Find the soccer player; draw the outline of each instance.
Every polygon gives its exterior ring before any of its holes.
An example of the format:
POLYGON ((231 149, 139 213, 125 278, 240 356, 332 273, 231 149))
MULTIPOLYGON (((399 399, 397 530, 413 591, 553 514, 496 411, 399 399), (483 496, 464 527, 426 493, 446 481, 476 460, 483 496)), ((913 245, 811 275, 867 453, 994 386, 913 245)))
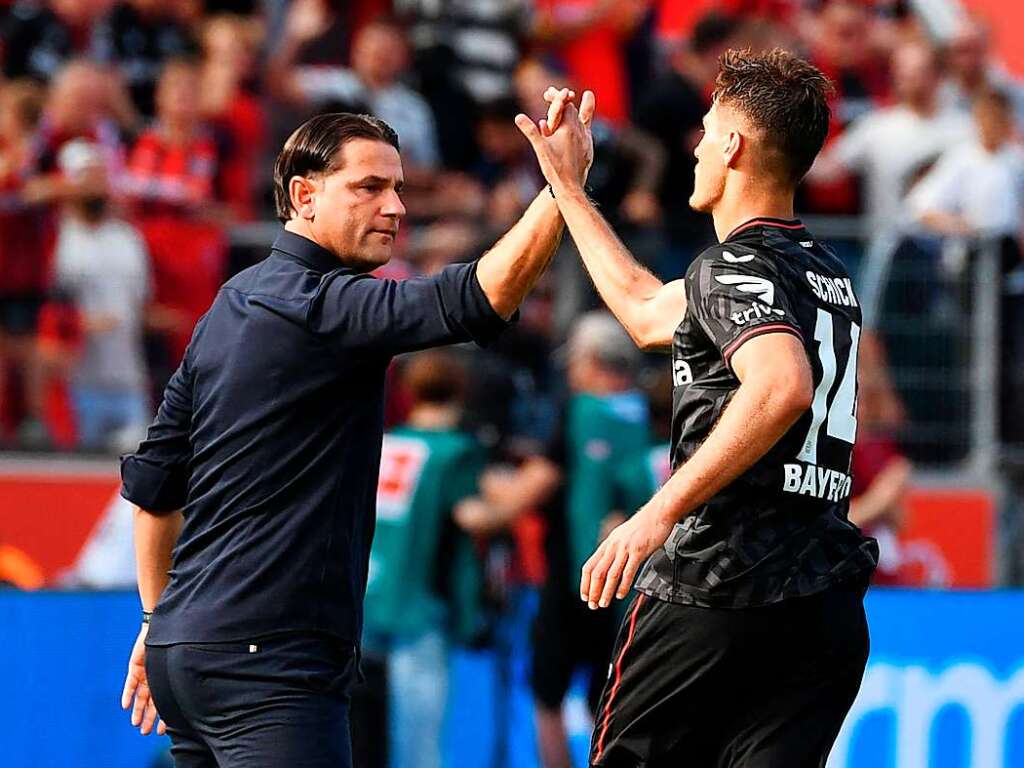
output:
POLYGON ((604 540, 582 570, 581 596, 594 610, 626 595, 640 566, 636 597, 621 628, 592 743, 591 763, 598 766, 741 766, 749 768, 822 766, 859 687, 869 648, 862 596, 877 559, 877 546, 848 521, 850 456, 856 430, 856 365, 861 309, 843 264, 794 217, 794 189, 819 152, 827 132, 829 82, 818 70, 786 51, 726 52, 696 155, 693 208, 711 213, 719 242, 698 255, 683 279, 664 285, 635 262, 589 202, 569 166, 536 125, 522 123, 588 270, 608 306, 641 347, 671 349, 675 404, 672 434, 674 475, 645 505, 604 540))

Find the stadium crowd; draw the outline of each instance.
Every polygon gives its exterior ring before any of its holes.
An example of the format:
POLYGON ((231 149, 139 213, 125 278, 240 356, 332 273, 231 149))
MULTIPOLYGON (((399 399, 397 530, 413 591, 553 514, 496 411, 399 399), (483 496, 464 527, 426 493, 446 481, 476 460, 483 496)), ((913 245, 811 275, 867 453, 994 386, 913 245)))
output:
MULTIPOLYGON (((910 398, 890 373, 892 305, 935 326, 949 278, 969 269, 977 237, 998 240, 1006 274, 1018 272, 1024 196, 1024 153, 1019 142, 1024 87, 998 65, 983 21, 965 16, 941 35, 902 0, 728 0, 695 4, 668 0, 205 0, 25 0, 0 3, 0 447, 118 453, 136 446, 198 320, 227 276, 251 263, 267 242, 251 236, 272 216, 271 162, 286 135, 307 116, 324 111, 372 112, 397 129, 402 145, 408 211, 386 279, 428 273, 479 254, 515 221, 543 183, 532 153, 512 121, 517 112, 541 115, 548 83, 595 89, 598 106, 590 193, 636 256, 663 279, 675 278, 714 236, 709 218, 688 209, 696 146, 722 51, 731 47, 785 47, 801 52, 835 81, 832 130, 825 150, 800 190, 800 213, 859 217, 870 238, 840 238, 836 246, 859 283, 867 325, 861 352, 860 426, 851 517, 884 541, 898 527, 912 459, 937 463, 960 457, 953 439, 906 440, 909 424, 941 402, 954 423, 962 410, 941 387, 910 398), (894 290, 911 273, 918 293, 894 290)), ((568 765, 560 707, 576 665, 590 665, 598 694, 614 633, 614 618, 588 612, 572 595, 580 566, 609 527, 643 503, 665 478, 672 381, 666 360, 642 356, 599 303, 567 237, 551 271, 524 306, 518 322, 493 348, 420 353, 393 369, 367 609, 369 676, 390 686, 372 686, 354 715, 365 764, 383 764, 379 742, 390 741, 392 766, 435 765, 446 690, 444 657, 449 644, 510 644, 508 626, 524 593, 541 589, 533 672, 541 752, 546 766, 568 765)), ((1003 436, 1021 440, 1020 295, 1001 302, 1003 436)), ((879 570, 879 579, 900 580, 900 553, 893 542, 879 570)), ((950 364, 929 345, 917 345, 922 371, 950 364)))

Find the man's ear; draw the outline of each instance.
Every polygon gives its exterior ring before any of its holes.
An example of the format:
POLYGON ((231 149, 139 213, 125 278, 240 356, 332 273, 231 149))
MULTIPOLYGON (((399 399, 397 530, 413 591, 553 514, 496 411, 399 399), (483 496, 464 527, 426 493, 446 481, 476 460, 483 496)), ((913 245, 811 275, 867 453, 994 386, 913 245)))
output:
POLYGON ((292 208, 296 211, 298 218, 310 221, 314 220, 316 209, 316 200, 317 186, 314 180, 301 176, 293 176, 289 181, 289 196, 292 208))
POLYGON ((723 151, 723 159, 727 167, 731 168, 735 168, 745 143, 745 138, 738 130, 731 130, 728 134, 723 151))

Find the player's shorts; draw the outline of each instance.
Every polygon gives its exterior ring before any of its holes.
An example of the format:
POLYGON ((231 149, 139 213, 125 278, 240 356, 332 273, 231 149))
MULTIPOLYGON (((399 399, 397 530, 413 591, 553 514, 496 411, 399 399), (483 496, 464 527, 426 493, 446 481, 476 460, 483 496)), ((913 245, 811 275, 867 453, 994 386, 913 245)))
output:
POLYGON ((591 765, 614 768, 821 768, 860 686, 870 647, 861 585, 849 585, 768 606, 744 609, 713 609, 673 604, 638 593, 624 620, 614 650, 614 663, 597 713, 591 751, 591 765))
POLYGON ((549 709, 559 709, 576 670, 582 667, 589 671, 588 701, 591 711, 595 712, 606 677, 616 635, 616 616, 609 610, 591 611, 565 583, 552 580, 542 588, 539 606, 533 629, 531 687, 538 702, 549 709))

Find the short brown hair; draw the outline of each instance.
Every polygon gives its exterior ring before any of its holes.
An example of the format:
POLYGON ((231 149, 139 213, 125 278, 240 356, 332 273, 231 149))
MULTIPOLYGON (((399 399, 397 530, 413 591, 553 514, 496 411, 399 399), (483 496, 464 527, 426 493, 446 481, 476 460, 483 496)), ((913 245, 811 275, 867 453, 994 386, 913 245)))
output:
POLYGON ((794 185, 799 182, 811 167, 827 136, 831 114, 828 100, 833 91, 832 83, 819 69, 788 51, 778 48, 762 53, 753 53, 749 50, 729 50, 722 55, 713 101, 738 109, 762 134, 766 147, 778 158, 769 158, 770 164, 779 168, 783 180, 794 185))
POLYGON ((450 352, 442 350, 432 350, 414 354, 408 361, 402 375, 402 380, 414 404, 428 403, 438 405, 459 404, 463 401, 465 389, 465 370, 461 362, 450 352))
POLYGON ((288 187, 292 177, 334 172, 340 168, 340 151, 344 144, 355 139, 361 138, 385 142, 400 151, 398 135, 385 121, 368 115, 339 112, 317 115, 304 123, 290 135, 276 159, 274 169, 274 192, 277 218, 283 223, 289 220, 293 211, 288 187))

